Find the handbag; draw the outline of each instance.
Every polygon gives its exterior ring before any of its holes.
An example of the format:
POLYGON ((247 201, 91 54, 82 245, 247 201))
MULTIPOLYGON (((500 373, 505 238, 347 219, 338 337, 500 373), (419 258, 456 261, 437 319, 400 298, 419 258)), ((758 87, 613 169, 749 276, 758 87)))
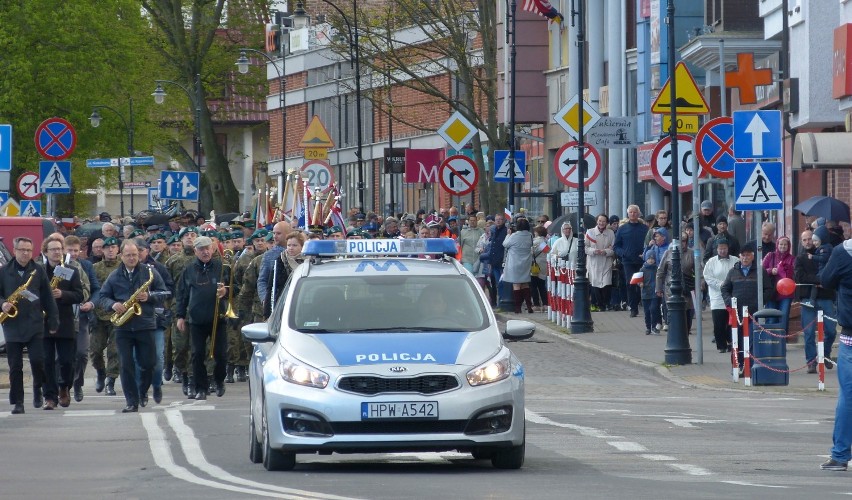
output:
POLYGON ((533 276, 537 276, 539 275, 541 271, 540 267, 537 262, 534 259, 531 266, 531 275, 533 276))

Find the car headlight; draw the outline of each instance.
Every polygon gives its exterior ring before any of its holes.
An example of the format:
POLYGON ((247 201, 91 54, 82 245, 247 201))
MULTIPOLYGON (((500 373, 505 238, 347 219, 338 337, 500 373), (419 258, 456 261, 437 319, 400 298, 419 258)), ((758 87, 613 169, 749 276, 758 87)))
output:
POLYGON ((312 387, 320 388, 324 388, 328 385, 329 377, 326 373, 311 366, 283 356, 279 358, 279 366, 281 375, 284 380, 295 384, 312 387))
POLYGON ((473 369, 467 373, 467 380, 471 386, 478 386, 493 383, 505 379, 511 375, 511 353, 507 350, 502 350, 498 355, 473 369))

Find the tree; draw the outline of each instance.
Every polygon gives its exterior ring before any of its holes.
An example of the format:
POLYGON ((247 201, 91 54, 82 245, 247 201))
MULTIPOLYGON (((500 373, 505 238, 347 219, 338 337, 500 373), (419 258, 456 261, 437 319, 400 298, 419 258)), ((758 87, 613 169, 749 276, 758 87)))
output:
MULTIPOLYGON (((358 8, 360 65, 364 74, 382 75, 392 85, 416 90, 424 97, 418 106, 428 102, 447 105, 448 115, 458 110, 485 135, 493 150, 506 145, 507 133, 497 122, 496 3, 488 0, 397 0, 375 8, 358 8), (453 87, 442 85, 445 79, 435 78, 436 75, 451 75, 456 83, 453 87)), ((476 135, 473 140, 474 159, 480 172, 480 194, 483 207, 488 212, 499 211, 503 197, 487 170, 480 136, 476 135)), ((418 124, 418 115, 406 112, 404 107, 394 103, 394 120, 428 131, 418 124)), ((352 24, 353 19, 344 19, 337 13, 332 13, 331 22, 340 33, 348 34, 347 23, 352 24)), ((347 58, 350 50, 348 40, 336 40, 332 49, 347 58)), ((381 107, 381 95, 366 93, 381 107)))
MULTIPOLYGON (((227 160, 218 145, 214 131, 214 117, 208 105, 213 89, 227 89, 230 85, 230 76, 233 72, 236 48, 245 43, 250 34, 259 37, 260 23, 256 22, 266 10, 265 1, 232 2, 231 10, 226 11, 227 0, 142 0, 142 7, 150 17, 155 28, 150 41, 162 57, 175 76, 165 75, 160 78, 176 80, 192 92, 191 111, 200 102, 200 120, 198 127, 206 163, 206 171, 202 178, 200 201, 203 208, 211 207, 220 213, 236 211, 239 205, 238 193, 230 172, 227 160), (201 80, 200 91, 194 92, 197 74, 201 80)), ((177 141, 171 140, 170 149, 197 169, 191 153, 186 151, 177 141)), ((192 111, 183 116, 192 117, 192 111)))

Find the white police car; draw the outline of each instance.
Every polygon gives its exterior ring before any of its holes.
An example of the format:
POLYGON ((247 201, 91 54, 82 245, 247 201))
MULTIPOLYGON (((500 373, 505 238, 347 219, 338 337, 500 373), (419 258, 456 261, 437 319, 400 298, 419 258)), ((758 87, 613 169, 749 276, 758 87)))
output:
POLYGON ((454 450, 471 453, 475 459, 489 458, 496 468, 520 469, 525 455, 524 367, 502 340, 531 338, 536 328, 530 321, 509 321, 502 335, 487 300, 475 279, 451 256, 457 252, 454 241, 446 239, 412 240, 377 240, 309 241, 302 250, 311 259, 296 269, 278 300, 268 322, 248 325, 241 332, 255 346, 250 368, 250 459, 270 470, 291 470, 296 464, 296 454, 369 453, 454 450))

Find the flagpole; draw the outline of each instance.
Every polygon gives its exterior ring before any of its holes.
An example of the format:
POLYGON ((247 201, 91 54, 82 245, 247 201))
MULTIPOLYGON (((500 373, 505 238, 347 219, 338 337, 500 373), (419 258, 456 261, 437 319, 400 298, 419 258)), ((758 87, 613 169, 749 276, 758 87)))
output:
POLYGON ((516 34, 517 0, 511 0, 511 27, 510 31, 511 35, 510 56, 510 90, 509 151, 508 160, 510 167, 509 172, 508 195, 508 209, 513 214, 515 210, 514 204, 515 200, 515 157, 516 139, 515 135, 516 121, 516 107, 515 103, 516 91, 516 34))

